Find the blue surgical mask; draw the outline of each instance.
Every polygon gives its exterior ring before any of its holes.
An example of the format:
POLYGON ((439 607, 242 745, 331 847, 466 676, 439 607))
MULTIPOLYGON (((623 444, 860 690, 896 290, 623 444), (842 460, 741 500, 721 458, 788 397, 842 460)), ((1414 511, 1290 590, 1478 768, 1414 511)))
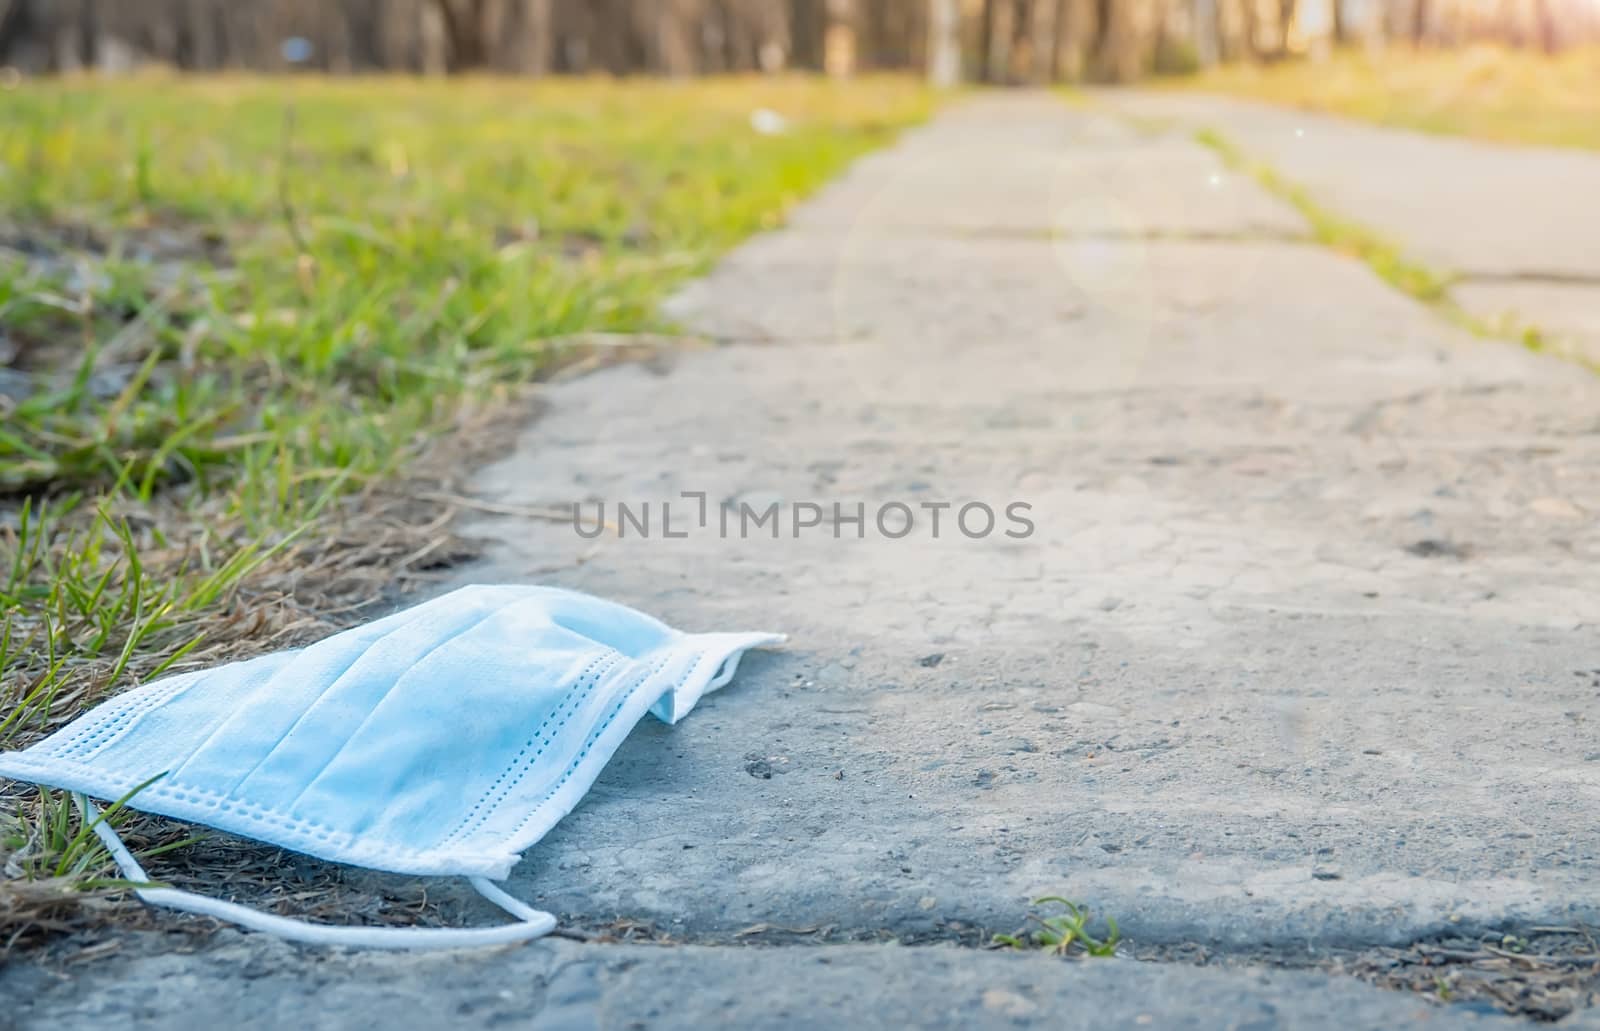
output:
POLYGON ((83 796, 128 800, 133 808, 207 825, 328 860, 403 874, 467 876, 484 895, 521 919, 519 924, 481 929, 332 928, 289 920, 170 888, 140 890, 146 901, 207 914, 302 941, 387 947, 493 945, 538 937, 554 927, 555 918, 525 906, 492 885, 577 804, 631 729, 647 712, 670 725, 685 716, 704 694, 727 684, 743 651, 783 640, 771 633, 685 634, 632 609, 581 594, 536 586, 477 586, 463 589, 301 649, 165 679, 119 695, 25 751, 0 754, 0 775, 73 791, 129 880, 147 883, 145 873, 83 796))

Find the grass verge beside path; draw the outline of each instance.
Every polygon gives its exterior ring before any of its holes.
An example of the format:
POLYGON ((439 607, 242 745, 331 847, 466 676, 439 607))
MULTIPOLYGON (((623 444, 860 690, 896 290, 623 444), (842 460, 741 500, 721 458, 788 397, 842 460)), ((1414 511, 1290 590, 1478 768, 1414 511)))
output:
MULTIPOLYGON (((659 332, 657 302, 738 239, 781 222, 788 207, 861 154, 928 113, 930 97, 913 81, 867 79, 847 86, 804 78, 663 83, 266 79, 45 81, 0 96, 0 748, 20 747, 111 694, 161 674, 304 642, 353 621, 403 583, 460 557, 448 530, 452 478, 503 434, 484 424, 498 402, 572 353, 585 334, 659 332), (783 132, 757 131, 750 115, 762 107, 784 116, 783 132)), ((81 918, 106 865, 59 796, 0 783, 0 949, 81 918)))
POLYGON ((1326 62, 1284 62, 1268 66, 1230 65, 1181 82, 1180 86, 1346 116, 1395 127, 1514 143, 1600 149, 1600 48, 1589 48, 1551 57, 1538 53, 1485 47, 1454 51, 1415 51, 1397 46, 1387 58, 1371 59, 1357 52, 1338 54, 1326 62))

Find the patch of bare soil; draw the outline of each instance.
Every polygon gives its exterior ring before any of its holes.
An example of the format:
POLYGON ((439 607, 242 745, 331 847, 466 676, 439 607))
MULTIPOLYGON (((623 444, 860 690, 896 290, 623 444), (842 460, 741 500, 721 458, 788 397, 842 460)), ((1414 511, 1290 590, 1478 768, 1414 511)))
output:
POLYGON ((227 241, 219 231, 173 216, 156 213, 142 222, 126 225, 113 230, 99 228, 81 222, 57 221, 30 223, 0 222, 0 252, 9 251, 29 261, 48 264, 69 261, 75 254, 99 258, 116 257, 129 261, 156 264, 184 263, 226 268, 233 263, 227 241))

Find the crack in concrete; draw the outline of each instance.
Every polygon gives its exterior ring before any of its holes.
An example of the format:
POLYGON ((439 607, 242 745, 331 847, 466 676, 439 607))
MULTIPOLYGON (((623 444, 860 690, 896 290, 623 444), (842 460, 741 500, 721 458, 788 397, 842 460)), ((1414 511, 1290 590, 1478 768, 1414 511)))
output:
POLYGON ((1309 233, 1290 230, 1269 231, 1265 230, 1232 231, 1222 230, 1145 228, 1136 230, 1076 229, 1061 227, 1030 229, 1021 227, 960 228, 931 225, 925 227, 909 226, 896 229, 907 234, 963 240, 1006 240, 1056 242, 1157 243, 1212 243, 1313 245, 1317 242, 1309 233))
MULTIPOLYGON (((1600 950, 1593 927, 1515 924, 1423 936, 1400 944, 1349 944, 1337 946, 1220 946, 1194 941, 1151 943, 1128 940, 1119 947, 1117 955, 1140 963, 1224 969, 1266 968, 1317 971, 1371 983, 1385 989, 1460 1002, 1482 1001, 1503 1013, 1551 1022, 1600 1004, 1600 950)), ((995 931, 967 925, 911 932, 891 927, 847 930, 832 926, 786 927, 760 923, 730 934, 687 934, 663 931, 647 921, 622 920, 587 924, 585 930, 566 925, 556 934, 572 940, 603 947, 644 942, 666 946, 815 949, 850 944, 879 943, 921 948, 943 945, 971 951, 1015 951, 996 943, 995 931)), ((1028 928, 1004 930, 1025 938, 1028 928)))
POLYGON ((1459 271, 1450 276, 1452 284, 1538 284, 1600 287, 1600 274, 1554 270, 1511 270, 1507 271, 1459 271))

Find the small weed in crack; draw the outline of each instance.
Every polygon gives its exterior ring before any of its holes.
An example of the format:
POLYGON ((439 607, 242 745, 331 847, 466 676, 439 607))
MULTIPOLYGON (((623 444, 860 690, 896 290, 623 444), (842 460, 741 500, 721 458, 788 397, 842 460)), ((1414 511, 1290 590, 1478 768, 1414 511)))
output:
POLYGON ((1019 950, 1031 948, 1048 949, 1057 955, 1068 955, 1076 952, 1093 957, 1114 957, 1121 937, 1116 920, 1108 915, 1105 919, 1106 930, 1103 937, 1096 937, 1089 928, 1091 914, 1087 906, 1059 896, 1045 896, 1034 900, 1034 906, 1057 905, 1064 911, 1050 916, 1029 915, 1029 919, 1038 925, 1037 929, 1009 935, 997 934, 993 936, 993 944, 1019 950))

